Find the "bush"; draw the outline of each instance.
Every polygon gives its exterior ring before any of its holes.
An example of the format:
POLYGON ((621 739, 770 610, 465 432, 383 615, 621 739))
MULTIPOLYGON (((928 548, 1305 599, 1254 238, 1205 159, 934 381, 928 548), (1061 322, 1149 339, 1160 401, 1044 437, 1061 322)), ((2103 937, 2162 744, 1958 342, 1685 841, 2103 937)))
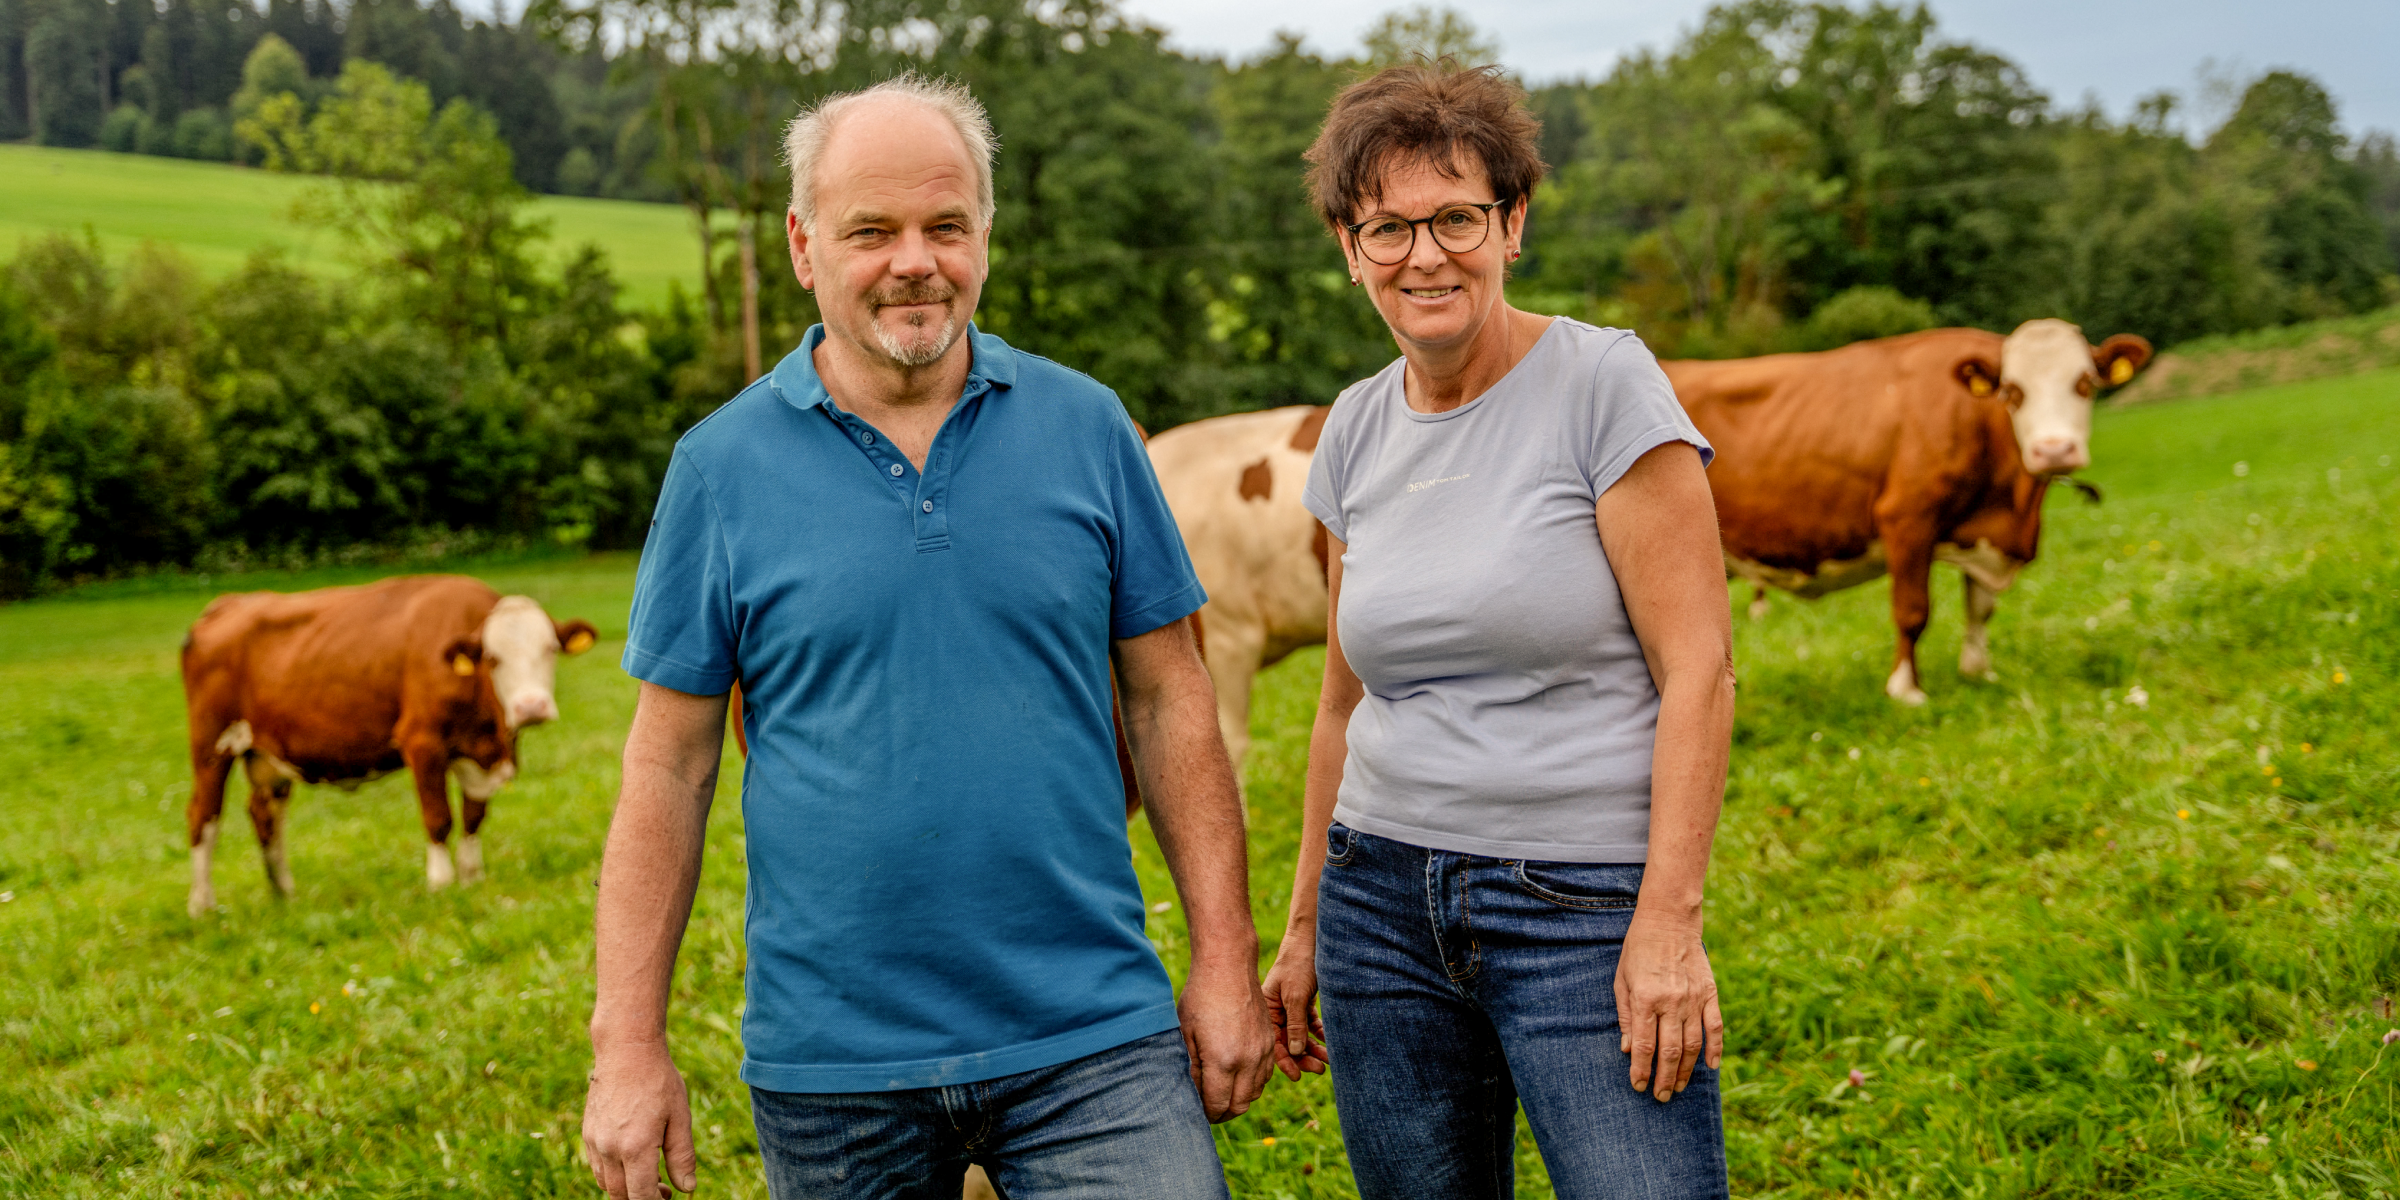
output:
POLYGON ((212 106, 184 111, 176 120, 172 135, 172 152, 177 157, 215 161, 231 160, 235 148, 231 126, 222 113, 212 106))
POLYGON ((142 128, 148 121, 147 115, 132 104, 121 104, 110 111, 102 126, 100 140, 101 148, 120 153, 138 152, 142 128))
POLYGON ((1899 335, 1936 327, 1940 322, 1932 306, 1921 300, 1912 299, 1891 288, 1879 286, 1857 286, 1841 292, 1816 308, 1808 317, 1802 335, 1805 348, 1812 350, 1831 349, 1858 341, 1899 335))

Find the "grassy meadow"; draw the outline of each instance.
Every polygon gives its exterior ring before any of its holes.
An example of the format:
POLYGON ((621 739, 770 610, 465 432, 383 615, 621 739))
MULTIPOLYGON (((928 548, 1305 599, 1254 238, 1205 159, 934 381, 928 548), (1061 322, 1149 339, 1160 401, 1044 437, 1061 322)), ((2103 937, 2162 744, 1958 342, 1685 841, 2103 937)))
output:
MULTIPOLYGON (((1992 638, 1999 683, 1960 679, 1955 573, 1922 653, 1929 706, 1902 710, 1881 696, 1891 637, 1882 583, 1737 623, 1742 712, 1711 892, 1710 935, 1729 1028, 1726 1125, 1738 1193, 1791 1195, 2400 1197, 2400 1044, 2383 1044, 2400 978, 2400 565, 2400 369, 2098 415, 2094 470, 2105 504, 2054 491, 2043 558, 2002 601, 1992 638)), ((214 590, 364 580, 364 571, 123 585, 0 609, 0 968, 0 1177, 13 1191, 66 1197, 590 1195, 577 1152, 589 998, 589 901, 634 688, 617 669, 634 561, 609 556, 464 567, 602 629, 601 645, 559 667, 561 721, 526 735, 521 776, 493 805, 483 886, 429 896, 406 780, 298 793, 289 841, 300 894, 276 903, 233 810, 216 873, 223 913, 188 922, 178 636, 214 590)), ((730 770, 676 987, 672 1035, 692 1089, 707 1195, 762 1196, 733 1031, 741 1002, 741 829, 730 770)), ((1269 948, 1281 922, 1321 652, 1306 651, 1261 676, 1251 784, 1255 907, 1269 948)), ((1281 1083, 1218 1137, 1238 1197, 1352 1196, 1329 1087, 1281 1083)), ((1132 849, 1154 902, 1173 900, 1155 844, 1137 821, 1132 849)), ((1151 930, 1179 971, 1185 936, 1171 906, 1151 930)), ((1549 1194, 1528 1141, 1519 1194, 1549 1194)))
MULTIPOLYGON (((179 249, 210 277, 231 274, 260 246, 279 244, 298 265, 325 273, 350 270, 339 234, 289 220, 292 202, 313 182, 308 178, 231 165, 93 150, 75 150, 0 144, 0 255, 13 254, 19 242, 59 230, 80 235, 88 226, 113 260, 146 239, 179 249)), ((670 280, 697 287, 697 242, 688 213, 675 205, 543 195, 530 206, 533 216, 551 222, 551 254, 560 258, 587 241, 605 248, 627 304, 638 308, 664 304, 670 280)))

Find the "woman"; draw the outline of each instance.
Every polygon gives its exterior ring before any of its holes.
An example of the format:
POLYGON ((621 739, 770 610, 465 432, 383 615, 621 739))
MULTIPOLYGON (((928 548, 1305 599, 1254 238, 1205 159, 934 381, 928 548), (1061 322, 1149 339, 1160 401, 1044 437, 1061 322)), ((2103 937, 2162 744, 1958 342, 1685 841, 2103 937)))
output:
POLYGON ((1322 432, 1304 501, 1329 531, 1330 622, 1324 685, 1311 743, 1302 844, 1286 933, 1266 985, 1285 1073, 1331 1068, 1350 1160, 1364 1198, 1511 1197, 1514 1112, 1521 1101, 1559 1197, 1702 1196, 1727 1192, 1716 1073, 1723 1029, 1702 937, 1702 889, 1723 787, 1734 701, 1728 609, 1703 441, 1650 354, 1634 335, 1515 310, 1503 294, 1542 165, 1521 93, 1494 69, 1393 67, 1342 92, 1309 156, 1315 203, 1402 351, 1402 360, 1341 394, 1322 432), (1322 987, 1322 1023, 1307 1016, 1322 987))

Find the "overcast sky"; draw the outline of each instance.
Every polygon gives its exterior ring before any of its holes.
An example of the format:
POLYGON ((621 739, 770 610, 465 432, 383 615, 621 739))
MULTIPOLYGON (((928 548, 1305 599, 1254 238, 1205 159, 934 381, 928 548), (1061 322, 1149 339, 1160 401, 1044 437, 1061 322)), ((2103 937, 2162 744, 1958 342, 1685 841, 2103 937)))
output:
MULTIPOLYGON (((2322 81, 2337 99, 2345 128, 2354 136, 2368 128, 2400 128, 2400 0, 1931 0, 1942 34, 2001 52, 2019 63, 2059 107, 2074 107, 2089 93, 2121 119, 2138 97, 2166 88, 2197 100, 2199 68, 2210 60, 2245 77, 2278 67, 2298 68, 2322 81)), ((1646 46, 1665 49, 1708 8, 1703 0, 1450 0, 1500 45, 1504 62, 1534 82, 1603 74, 1621 53, 1646 46)), ((1360 33, 1397 0, 1125 0, 1124 9, 1170 31, 1170 44, 1188 50, 1244 57, 1264 47, 1278 28, 1299 32, 1319 52, 1355 51, 1360 33)))

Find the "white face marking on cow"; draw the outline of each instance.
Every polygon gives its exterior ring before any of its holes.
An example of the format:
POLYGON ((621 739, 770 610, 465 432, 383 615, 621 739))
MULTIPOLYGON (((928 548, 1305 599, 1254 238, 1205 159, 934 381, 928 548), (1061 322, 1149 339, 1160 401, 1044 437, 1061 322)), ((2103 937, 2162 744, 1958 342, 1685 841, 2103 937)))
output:
POLYGON ((2025 468, 2035 475, 2063 474, 2088 466, 2093 396, 2099 384, 2092 349, 2077 326, 2059 319, 2035 319, 2022 324, 2004 340, 2001 365, 2001 395, 2012 407, 2012 421, 2025 468))
POLYGON ((462 795, 478 802, 489 800, 500 788, 514 777, 517 769, 513 759, 505 760, 489 772, 470 759, 459 758, 451 761, 450 772, 457 777, 462 795))
POLYGON ((474 834, 461 834, 456 850, 456 861, 459 881, 470 884, 480 881, 483 875, 483 863, 478 836, 474 834))
POLYGON ((215 907, 211 878, 211 860, 220 824, 214 819, 203 824, 200 839, 191 847, 192 883, 187 902, 187 912, 195 920, 215 907))
POLYGON ((535 601, 525 596, 503 596, 482 625, 483 660, 489 668, 505 724, 512 730, 554 719, 558 716, 554 693, 555 664, 560 648, 554 623, 535 601))
POLYGON ((429 890, 438 891, 449 887, 456 879, 450 853, 447 847, 440 842, 427 844, 426 871, 429 890))

